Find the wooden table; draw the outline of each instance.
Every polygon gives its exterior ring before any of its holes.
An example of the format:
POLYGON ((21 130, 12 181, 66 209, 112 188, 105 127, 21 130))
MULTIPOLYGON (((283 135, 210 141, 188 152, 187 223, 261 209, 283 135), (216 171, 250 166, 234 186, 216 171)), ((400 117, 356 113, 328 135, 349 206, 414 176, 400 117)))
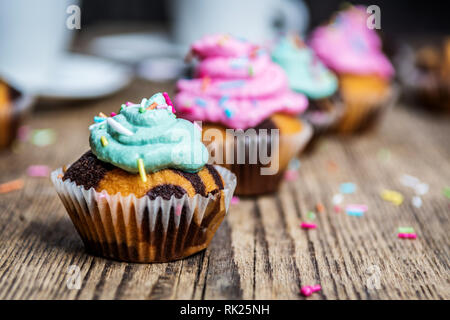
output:
POLYGON ((37 110, 28 123, 32 129, 53 128, 58 134, 56 144, 41 148, 27 142, 14 153, 0 153, 0 183, 21 177, 25 179, 25 188, 0 196, 0 299, 304 299, 298 293, 302 285, 321 284, 323 290, 308 299, 449 299, 449 226, 450 200, 443 195, 443 187, 450 185, 450 118, 436 117, 398 106, 391 110, 378 131, 359 137, 328 137, 310 154, 302 157, 298 180, 283 184, 278 194, 252 199, 243 199, 232 207, 208 249, 181 261, 161 264, 138 264, 115 262, 87 254, 48 178, 27 178, 25 171, 30 164, 46 164, 53 168, 72 162, 88 148, 88 126, 99 111, 108 112, 117 110, 123 101, 136 100, 174 86, 135 81, 131 87, 112 97, 99 101, 37 110), (345 203, 366 203, 370 210, 362 217, 349 216, 344 212, 336 213, 333 209, 332 196, 339 192, 339 184, 350 181, 357 185, 356 193, 344 196, 345 203), (417 208, 410 203, 414 192, 400 183, 402 174, 410 174, 429 184, 430 190, 423 198, 423 207, 417 208), (307 219, 307 214, 318 203, 324 204, 325 212, 316 214, 317 229, 307 231, 299 228, 299 223, 307 219), (397 190, 405 196, 404 204, 397 206, 381 199, 379 192, 384 189, 397 190), (69 269, 73 265, 80 267, 81 289, 68 289, 69 269), (397 239, 396 229, 402 226, 413 226, 419 237, 415 240, 397 239))

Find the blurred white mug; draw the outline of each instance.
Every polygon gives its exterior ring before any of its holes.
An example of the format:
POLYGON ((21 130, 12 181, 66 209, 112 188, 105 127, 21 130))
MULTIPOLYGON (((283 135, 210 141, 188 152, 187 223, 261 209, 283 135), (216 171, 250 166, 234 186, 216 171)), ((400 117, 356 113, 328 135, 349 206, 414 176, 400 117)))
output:
POLYGON ((42 80, 51 75, 52 68, 60 57, 67 49, 74 31, 67 28, 66 21, 70 15, 66 11, 69 6, 73 4, 77 5, 80 1, 76 0, 0 0, 0 76, 4 76, 13 80, 19 84, 26 90, 37 93, 42 80))
POLYGON ((302 0, 170 0, 170 12, 172 20, 172 31, 175 42, 185 47, 205 34, 220 33, 229 33, 259 43, 272 39, 278 32, 292 31, 305 32, 309 22, 308 10, 302 0))

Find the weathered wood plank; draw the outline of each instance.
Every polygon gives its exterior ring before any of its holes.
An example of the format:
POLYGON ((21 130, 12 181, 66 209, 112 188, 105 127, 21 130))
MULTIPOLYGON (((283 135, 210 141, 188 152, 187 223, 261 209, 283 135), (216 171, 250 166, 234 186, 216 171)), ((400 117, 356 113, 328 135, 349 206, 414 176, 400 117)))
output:
POLYGON ((58 134, 57 144, 41 148, 27 144, 16 153, 0 153, 0 183, 20 177, 25 178, 25 186, 22 190, 0 195, 0 299, 303 299, 298 293, 300 286, 321 283, 323 290, 308 299, 450 299, 449 254, 449 225, 450 201, 442 195, 442 188, 450 183, 450 119, 399 107, 394 108, 377 131, 360 137, 331 137, 319 144, 313 153, 303 156, 298 180, 284 183, 277 194, 253 199, 243 199, 231 209, 208 249, 189 258, 171 263, 146 265, 112 261, 87 254, 48 179, 28 178, 24 172, 29 164, 46 164, 54 168, 73 161, 88 148, 88 125, 95 113, 115 111, 124 100, 135 100, 167 87, 136 81, 129 89, 102 101, 61 108, 38 110, 29 121, 32 128, 53 128, 58 134), (346 203, 365 203, 370 210, 361 218, 334 212, 331 198, 339 189, 339 183, 353 181, 358 187, 356 194, 344 196, 346 203), (419 209, 410 203, 414 192, 400 184, 399 178, 404 173, 419 177, 431 187, 419 209), (323 203, 325 211, 316 215, 317 230, 304 230, 299 227, 300 222, 306 220, 308 211, 315 210, 316 203, 323 203), (379 194, 382 189, 399 190, 405 197, 404 203, 398 207, 381 199, 379 194), (74 265, 79 267, 82 282, 80 290, 68 288, 68 268, 74 265), (413 241, 396 239, 396 229, 401 226, 413 226, 419 237, 413 241), (378 278, 380 282, 380 289, 370 289, 367 285, 378 278), (390 149, 390 158, 382 159, 379 155, 381 149, 390 149))

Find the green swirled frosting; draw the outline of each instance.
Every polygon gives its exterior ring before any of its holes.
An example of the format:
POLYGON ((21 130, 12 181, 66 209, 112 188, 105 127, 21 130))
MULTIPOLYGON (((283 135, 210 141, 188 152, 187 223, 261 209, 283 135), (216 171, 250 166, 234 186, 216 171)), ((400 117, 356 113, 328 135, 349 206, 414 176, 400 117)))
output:
POLYGON ((100 160, 110 163, 131 173, 138 173, 138 159, 142 159, 147 173, 167 168, 179 169, 188 172, 197 172, 205 165, 208 159, 208 151, 201 141, 201 132, 190 121, 176 118, 172 111, 172 107, 167 105, 164 96, 158 93, 139 105, 123 106, 119 114, 100 123, 90 126, 90 144, 92 151, 100 160), (151 105, 156 102, 157 107, 151 110, 145 108, 151 105), (117 122, 120 128, 118 129, 117 122))
POLYGON ((330 96, 337 90, 338 82, 334 74, 325 67, 318 59, 310 48, 306 46, 298 47, 290 37, 285 37, 281 39, 272 52, 272 59, 285 70, 289 80, 289 84, 292 89, 296 91, 304 94, 309 98, 314 99, 318 99, 330 96))

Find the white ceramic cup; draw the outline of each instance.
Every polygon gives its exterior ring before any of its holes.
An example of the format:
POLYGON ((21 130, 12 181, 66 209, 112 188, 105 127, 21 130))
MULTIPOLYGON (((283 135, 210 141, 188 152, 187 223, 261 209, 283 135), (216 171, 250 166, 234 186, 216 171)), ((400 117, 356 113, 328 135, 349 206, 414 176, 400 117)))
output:
POLYGON ((78 0, 0 0, 0 75, 11 79, 30 92, 38 92, 40 83, 49 76, 55 63, 66 50, 75 31, 67 29, 66 20, 71 15, 65 12, 69 5, 78 4, 78 0))
POLYGON ((176 43, 185 47, 206 34, 219 33, 227 33, 259 43, 272 39, 278 32, 292 31, 305 32, 308 25, 308 11, 302 0, 186 0, 171 0, 169 8, 172 21, 172 34, 176 43))

